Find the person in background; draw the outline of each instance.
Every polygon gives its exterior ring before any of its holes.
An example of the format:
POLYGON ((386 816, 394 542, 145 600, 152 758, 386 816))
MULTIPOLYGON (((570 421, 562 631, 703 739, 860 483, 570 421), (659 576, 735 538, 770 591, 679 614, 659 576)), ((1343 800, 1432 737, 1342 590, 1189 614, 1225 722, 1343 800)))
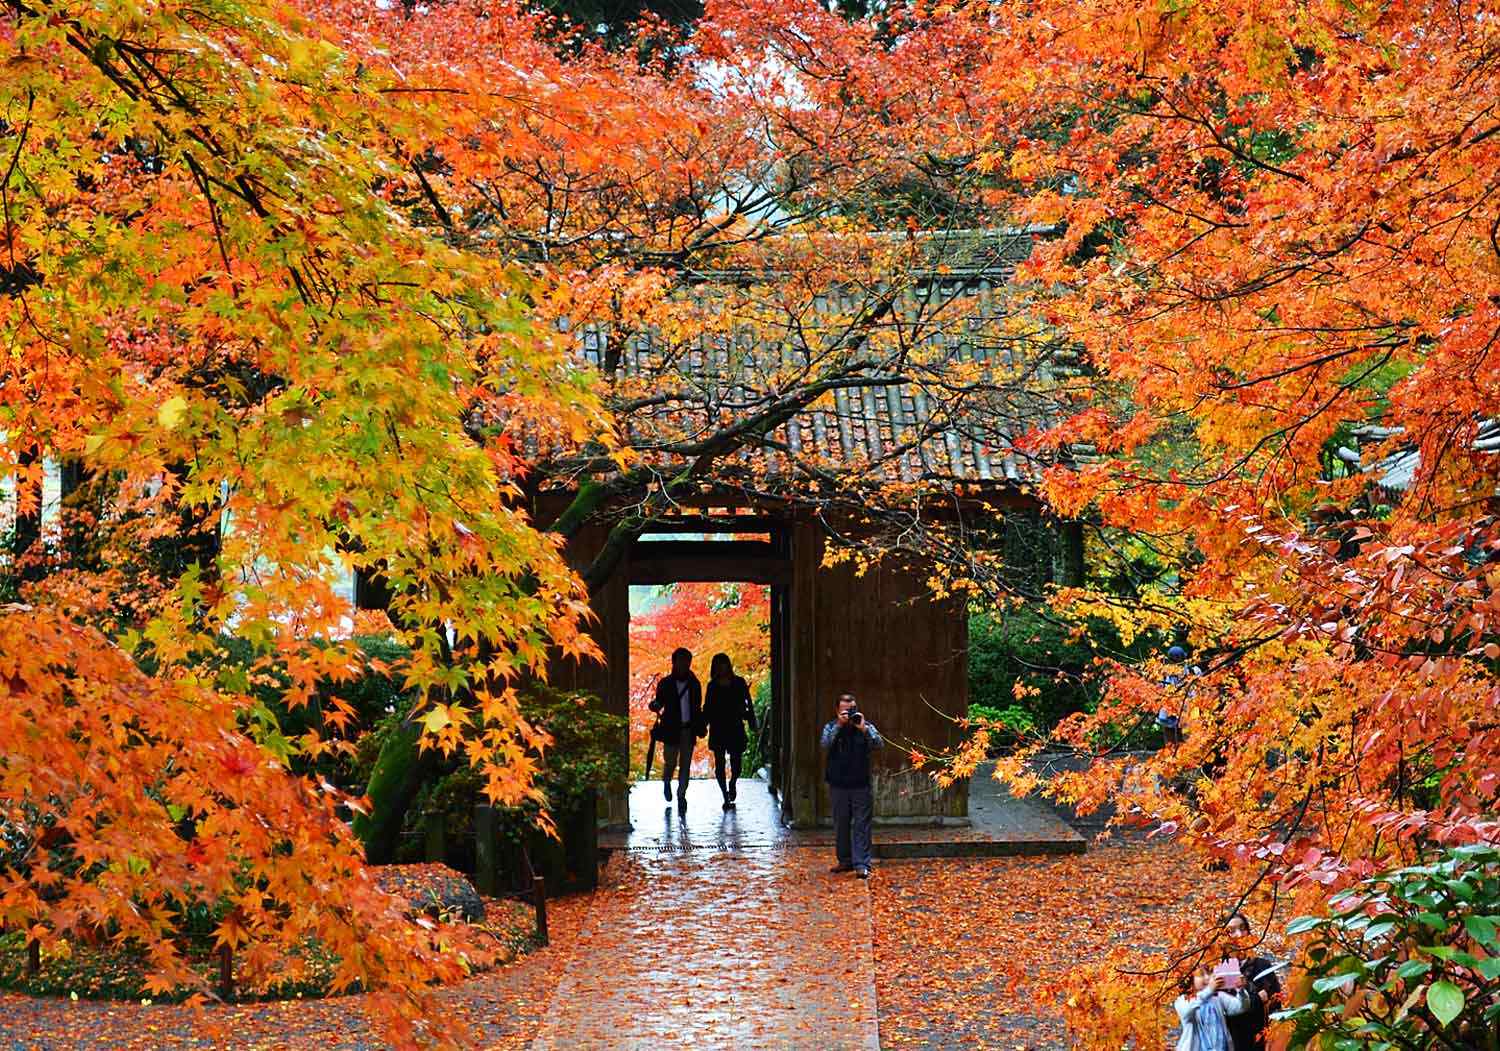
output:
MULTIPOLYGON (((1183 706, 1183 698, 1168 696, 1156 717, 1156 724, 1162 728, 1166 745, 1173 746, 1180 744, 1184 738, 1181 728, 1180 712, 1183 706)), ((1175 669, 1166 675, 1162 683, 1171 695, 1183 688, 1188 678, 1203 673, 1196 667, 1175 669)), ((1167 651, 1167 660, 1176 665, 1186 665, 1187 653, 1182 646, 1173 645, 1167 651)), ((1192 696, 1189 689, 1187 696, 1192 696)))
POLYGON ((661 735, 664 745, 663 786, 665 800, 672 801, 671 782, 674 768, 678 768, 678 810, 684 816, 687 808, 686 795, 696 741, 702 734, 702 690, 700 682, 691 671, 692 653, 685 648, 678 648, 672 655, 672 671, 658 683, 655 697, 648 707, 661 716, 661 735))
POLYGON ((703 709, 703 716, 708 728, 708 746, 714 757, 715 775, 723 796, 723 809, 727 811, 736 807, 737 783, 748 738, 745 725, 747 721, 751 730, 757 729, 749 687, 745 679, 735 674, 731 659, 726 653, 719 653, 712 658, 703 709), (729 779, 726 785, 726 757, 729 765, 729 779))
POLYGON ((1175 1051, 1235 1051, 1225 1020, 1246 1011, 1250 998, 1242 992, 1232 993, 1224 990, 1223 981, 1208 966, 1199 966, 1185 982, 1184 993, 1175 1000, 1174 1006, 1181 1024, 1181 1031, 1175 1051))
POLYGON ((1281 992, 1281 985, 1271 961, 1262 956, 1250 955, 1258 944, 1247 917, 1237 912, 1228 919, 1225 929, 1228 939, 1224 960, 1236 962, 1246 982, 1249 999, 1246 1010, 1227 1019, 1227 1025, 1235 1051, 1265 1051, 1265 1033, 1271 1015, 1277 1008, 1277 1001, 1281 992))
POLYGON ((854 871, 860 878, 868 879, 870 875, 873 808, 870 773, 870 753, 884 745, 883 740, 873 724, 859 711, 854 696, 846 693, 839 697, 836 717, 824 726, 821 736, 821 746, 827 757, 825 778, 830 788, 836 837, 837 865, 831 870, 836 873, 854 871))

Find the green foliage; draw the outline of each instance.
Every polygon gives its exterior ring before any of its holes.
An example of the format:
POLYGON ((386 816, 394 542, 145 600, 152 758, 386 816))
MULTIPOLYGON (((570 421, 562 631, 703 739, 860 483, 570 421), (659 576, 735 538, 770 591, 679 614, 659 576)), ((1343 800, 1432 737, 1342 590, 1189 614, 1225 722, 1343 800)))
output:
MULTIPOLYGON (((562 692, 537 684, 529 685, 521 709, 530 724, 545 731, 553 738, 543 754, 542 781, 550 812, 561 830, 592 795, 625 788, 625 762, 621 746, 626 720, 603 711, 599 702, 590 695, 562 692)), ((430 814, 442 823, 448 863, 462 870, 473 871, 474 806, 485 801, 483 779, 471 768, 464 764, 424 784, 402 816, 402 836, 395 860, 416 861, 423 857, 425 824, 430 814)), ((515 852, 535 839, 540 820, 540 808, 530 805, 501 810, 498 822, 502 853, 515 852)), ((379 778, 386 761, 383 755, 372 776, 369 792, 377 816, 381 811, 379 778)), ((402 738, 399 714, 383 723, 375 736, 385 739, 402 738)), ((393 768, 389 774, 393 779, 401 773, 393 768)), ((407 762, 415 762, 414 749, 407 762)))
POLYGON ((605 712, 597 698, 585 694, 562 692, 537 684, 528 688, 528 694, 522 705, 523 714, 532 725, 546 731, 552 738, 543 760, 543 781, 550 805, 560 806, 575 802, 590 793, 624 789, 627 777, 622 746, 627 723, 623 717, 605 712))
POLYGON ((971 714, 985 713, 1015 731, 1048 731, 1070 713, 1092 710, 1099 697, 1099 687, 1091 671, 1097 657, 1137 659, 1157 643, 1153 637, 1139 637, 1128 647, 1122 645, 1117 629, 1102 620, 1092 619, 1077 628, 1061 623, 1041 604, 1029 604, 998 611, 978 610, 970 616, 968 672, 971 714))
POLYGON ((1003 744, 1007 738, 1019 740, 1035 733, 1037 729, 1036 719, 1030 711, 1020 705, 1013 705, 1003 708, 998 708, 982 704, 969 706, 969 718, 974 721, 981 721, 987 724, 992 734, 998 737, 1003 744))
MULTIPOLYGON (((71 942, 61 952, 43 951, 39 973, 31 974, 26 965, 26 940, 23 932, 0 933, 0 987, 43 996, 75 996, 79 999, 181 1001, 202 993, 202 989, 185 984, 166 991, 153 991, 147 982, 153 968, 148 955, 139 947, 71 942)), ((331 992, 339 960, 318 945, 307 944, 293 954, 302 970, 300 977, 277 982, 263 990, 237 988, 235 1001, 249 1001, 323 997, 331 992)), ((190 966, 209 984, 217 979, 219 962, 210 937, 189 939, 186 950, 190 966)))
POLYGON ((764 766, 768 766, 772 757, 769 750, 770 742, 768 725, 770 717, 771 695, 771 687, 769 677, 756 685, 752 699, 752 704, 756 717, 757 730, 748 733, 746 752, 743 759, 743 770, 746 776, 752 776, 764 766))
POLYGON ((357 740, 362 754, 384 742, 371 734, 390 713, 402 713, 411 703, 398 679, 386 669, 409 657, 410 649, 397 641, 385 636, 363 636, 355 639, 367 663, 361 673, 345 681, 325 681, 306 705, 290 705, 284 698, 292 680, 276 667, 265 668, 262 653, 250 640, 231 636, 221 640, 221 654, 216 669, 221 686, 250 694, 257 702, 250 714, 251 730, 259 741, 301 773, 317 772, 344 788, 358 789, 366 783, 376 752, 366 755, 369 765, 361 769, 358 761, 327 755, 311 762, 301 755, 296 741, 301 735, 326 726, 326 713, 335 698, 353 709, 352 723, 346 728, 346 736, 357 740))
POLYGON ((1333 900, 1331 916, 1298 918, 1289 925, 1289 934, 1310 936, 1308 980, 1293 1006, 1276 1017, 1292 1021, 1291 1048, 1385 1051, 1389 1049, 1444 1048, 1500 1049, 1500 850, 1492 846, 1467 846, 1448 849, 1430 863, 1378 874, 1333 900))

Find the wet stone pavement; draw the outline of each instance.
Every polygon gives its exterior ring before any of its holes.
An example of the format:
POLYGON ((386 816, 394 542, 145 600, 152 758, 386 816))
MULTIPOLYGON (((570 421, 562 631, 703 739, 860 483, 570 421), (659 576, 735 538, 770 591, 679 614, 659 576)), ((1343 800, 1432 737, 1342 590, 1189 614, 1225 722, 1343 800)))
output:
MULTIPOLYGON (((832 850, 832 828, 788 829, 780 824, 778 804, 763 781, 742 780, 736 811, 722 812, 718 786, 711 780, 695 780, 689 790, 689 807, 685 819, 662 796, 660 782, 636 783, 629 796, 632 827, 628 832, 612 831, 601 834, 601 847, 607 850, 654 851, 776 849, 812 847, 832 850)), ((961 823, 877 824, 874 839, 874 856, 885 859, 1021 856, 1045 856, 1084 852, 1087 841, 1048 805, 1035 799, 1017 798, 991 776, 993 764, 984 764, 972 779, 969 791, 969 820, 961 823)))
MULTIPOLYGON (((1044 970, 1088 952, 1115 929, 1126 938, 1148 910, 1139 901, 1113 917, 1120 893, 1160 885, 1173 895, 1187 876, 1143 879, 1140 869, 1106 857, 993 857, 880 863, 872 882, 827 872, 833 860, 829 831, 795 832, 781 827, 775 801, 760 781, 742 781, 738 810, 724 812, 713 781, 694 781, 685 818, 663 800, 659 781, 634 787, 631 832, 617 837, 598 892, 555 899, 548 907, 553 942, 499 969, 436 991, 442 1016, 467 1027, 473 1046, 493 1051, 690 1046, 831 1051, 888 1047, 1003 1047, 1041 1051, 1066 1046, 1057 1022, 1034 1013, 1041 1005, 1000 981, 1040 962, 1044 970), (1088 928, 1058 938, 1050 915, 1033 917, 1037 873, 1079 893, 1059 914, 1090 918, 1088 928), (957 943, 994 949, 972 976, 954 979, 952 951, 957 943), (1018 922, 991 924, 984 915, 1008 915, 1018 922)), ((366 1015, 363 996, 202 1008, 126 1002, 82 1002, 0 993, 0 1049, 205 1048, 371 1051, 390 1046, 366 1015)), ((876 844, 907 835, 950 845, 979 834, 989 843, 1054 846, 1062 840, 1044 815, 998 793, 974 801, 979 825, 944 841, 930 830, 876 829, 876 844)))
POLYGON ((830 875, 831 853, 826 847, 795 847, 775 819, 775 805, 760 782, 741 782, 738 810, 722 812, 716 784, 699 781, 691 786, 686 819, 661 798, 659 784, 640 785, 631 793, 633 829, 627 848, 611 857, 606 880, 575 943, 571 963, 559 983, 533 1047, 538 1051, 578 1047, 657 1048, 669 1042, 712 1043, 728 1047, 878 1049, 869 884, 847 875, 830 875))
POLYGON ((630 794, 631 830, 627 833, 602 833, 600 845, 635 852, 673 852, 711 850, 774 850, 796 845, 796 833, 780 824, 779 805, 764 781, 746 779, 739 781, 735 810, 723 811, 721 794, 715 781, 698 779, 689 783, 687 815, 681 816, 676 798, 671 803, 664 800, 659 780, 634 784, 630 794))

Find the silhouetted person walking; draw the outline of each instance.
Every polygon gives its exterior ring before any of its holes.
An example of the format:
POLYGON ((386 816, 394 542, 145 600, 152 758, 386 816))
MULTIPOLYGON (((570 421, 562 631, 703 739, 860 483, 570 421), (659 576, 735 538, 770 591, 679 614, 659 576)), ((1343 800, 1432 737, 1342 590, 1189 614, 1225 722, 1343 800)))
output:
POLYGON ((686 795, 696 741, 702 732, 702 692, 700 682, 691 672, 692 653, 684 648, 679 648, 672 654, 672 672, 658 683, 655 699, 647 707, 660 715, 661 731, 664 747, 663 785, 665 799, 670 802, 672 798, 671 783, 674 767, 678 767, 678 810, 685 815, 687 807, 686 795))
POLYGON ((747 743, 746 721, 752 731, 757 727, 749 688, 745 679, 735 674, 730 657, 723 652, 713 656, 704 704, 704 717, 708 730, 708 746, 714 755, 715 775, 723 796, 723 810, 735 808, 738 780, 747 743), (729 764, 729 779, 726 785, 726 756, 729 764))
POLYGON ((873 808, 870 773, 870 752, 885 745, 875 726, 860 713, 852 693, 839 697, 837 716, 823 727, 820 744, 827 756, 826 780, 830 788, 836 837, 837 864, 832 871, 839 872, 855 871, 860 878, 869 878, 872 859, 871 849, 873 808))

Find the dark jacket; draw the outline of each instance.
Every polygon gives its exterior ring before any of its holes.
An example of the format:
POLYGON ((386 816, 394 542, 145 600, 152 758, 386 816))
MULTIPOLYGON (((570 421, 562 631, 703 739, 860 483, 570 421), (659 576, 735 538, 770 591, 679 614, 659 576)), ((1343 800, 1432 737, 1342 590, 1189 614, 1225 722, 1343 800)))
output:
MULTIPOLYGON (((683 728, 677 682, 672 676, 662 677, 657 686, 655 698, 649 705, 650 710, 660 713, 660 723, 663 737, 668 742, 675 742, 680 739, 683 728)), ((690 725, 696 736, 702 737, 704 730, 701 683, 690 671, 687 678, 689 686, 690 725)))
POLYGON ((712 678, 707 687, 703 711, 708 730, 708 746, 713 750, 743 751, 747 745, 746 720, 752 730, 757 728, 748 683, 741 677, 734 675, 726 685, 712 678))
POLYGON ((866 719, 861 727, 842 726, 835 719, 826 724, 822 732, 820 743, 827 756, 825 779, 831 787, 854 789, 870 787, 870 752, 883 746, 884 742, 872 723, 866 719))
POLYGON ((1282 989, 1277 975, 1269 969, 1274 965, 1263 957, 1250 957, 1240 961, 1241 973, 1245 976, 1251 996, 1250 1008, 1242 1014, 1227 1016, 1225 1020, 1235 1051, 1256 1051, 1264 1046, 1264 1032, 1269 1020, 1268 1015, 1275 1007, 1262 1002, 1256 992, 1262 988, 1270 994, 1273 1002, 1282 989))

